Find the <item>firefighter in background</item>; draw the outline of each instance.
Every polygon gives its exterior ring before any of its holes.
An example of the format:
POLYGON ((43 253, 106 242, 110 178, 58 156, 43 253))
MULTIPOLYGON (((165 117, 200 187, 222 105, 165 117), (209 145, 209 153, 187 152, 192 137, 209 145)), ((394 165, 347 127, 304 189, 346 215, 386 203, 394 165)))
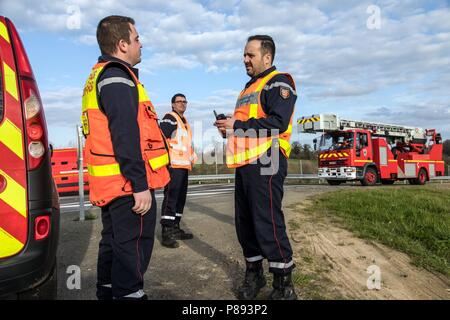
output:
POLYGON ((350 148, 352 145, 353 138, 352 135, 347 135, 343 137, 339 137, 336 139, 340 140, 338 139, 342 138, 342 140, 340 143, 339 140, 336 144, 336 149, 339 150, 350 148))
POLYGON ((167 140, 169 146, 170 160, 170 166, 169 170, 171 179, 170 183, 164 188, 164 198, 161 211, 162 239, 162 245, 171 248, 176 248, 180 245, 176 240, 185 240, 192 239, 193 235, 180 228, 180 223, 183 213, 186 200, 188 185, 188 173, 192 168, 196 156, 192 144, 192 131, 184 115, 187 107, 187 101, 185 95, 178 93, 173 96, 171 100, 172 106, 172 111, 166 114, 160 122, 160 126, 167 140))
POLYGON ((291 275, 294 265, 291 246, 287 234, 282 207, 283 185, 287 172, 287 160, 291 148, 289 142, 292 130, 292 121, 296 96, 294 80, 289 74, 278 72, 272 64, 275 54, 275 45, 271 36, 257 35, 248 38, 244 53, 244 62, 247 73, 251 78, 239 95, 233 116, 223 120, 217 120, 215 124, 221 132, 228 134, 226 163, 228 167, 236 168, 235 187, 235 221, 237 234, 246 262, 246 270, 244 282, 238 290, 238 299, 255 299, 260 289, 266 285, 262 263, 265 257, 269 263, 269 272, 273 274, 273 288, 269 298, 292 300, 297 298, 292 281, 291 275))
POLYGON ((157 122, 157 116, 144 88, 138 78, 138 70, 132 67, 141 61, 141 44, 132 18, 119 16, 109 16, 100 21, 97 28, 97 39, 101 52, 98 62, 93 68, 85 84, 82 101, 82 117, 83 131, 86 137, 86 159, 90 189, 90 200, 92 204, 101 207, 103 228, 99 248, 97 270, 97 298, 102 299, 147 299, 143 289, 143 276, 147 269, 153 249, 156 220, 156 204, 154 190, 165 186, 170 179, 167 167, 169 159, 163 136, 157 122))

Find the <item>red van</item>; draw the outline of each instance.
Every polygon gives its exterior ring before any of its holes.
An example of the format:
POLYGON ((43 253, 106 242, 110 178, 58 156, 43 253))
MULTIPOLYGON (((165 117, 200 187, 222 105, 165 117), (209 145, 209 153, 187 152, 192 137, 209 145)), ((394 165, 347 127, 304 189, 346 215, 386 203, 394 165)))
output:
POLYGON ((26 298, 56 298, 56 255, 59 233, 59 224, 60 216, 58 195, 52 177, 50 160, 51 156, 47 135, 47 130, 42 103, 36 81, 26 53, 18 33, 12 22, 7 18, 0 16, 0 299, 5 297, 26 298))

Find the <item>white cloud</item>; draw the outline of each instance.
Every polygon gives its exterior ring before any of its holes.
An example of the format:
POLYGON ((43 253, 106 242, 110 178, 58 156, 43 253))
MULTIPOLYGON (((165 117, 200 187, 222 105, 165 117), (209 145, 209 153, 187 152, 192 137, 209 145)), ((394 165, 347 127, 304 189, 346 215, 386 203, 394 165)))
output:
POLYGON ((159 69, 167 67, 175 68, 190 69, 194 68, 200 65, 195 56, 189 55, 184 56, 175 54, 173 52, 164 54, 162 53, 158 53, 148 58, 144 59, 139 66, 142 72, 153 73, 154 69, 159 69))
POLYGON ((207 1, 205 5, 192 1, 129 1, 125 3, 111 0, 94 3, 87 1, 66 1, 62 2, 42 1, 31 11, 31 0, 4 2, 1 8, 17 19, 21 26, 55 31, 60 30, 72 35, 77 41, 87 44, 95 44, 95 28, 99 19, 111 13, 127 14, 135 18, 145 46, 151 49, 155 59, 167 55, 172 63, 160 63, 161 67, 188 68, 199 63, 209 70, 221 69, 224 63, 239 63, 245 40, 248 35, 256 33, 271 33, 276 40, 278 64, 287 68, 303 80, 311 81, 311 85, 318 83, 327 86, 326 79, 347 79, 351 82, 370 72, 373 81, 386 86, 397 81, 406 82, 406 78, 417 77, 430 67, 436 68, 448 64, 450 28, 450 11, 445 6, 429 12, 422 9, 422 2, 399 4, 383 1, 379 5, 382 13, 383 25, 381 30, 369 30, 365 27, 368 16, 366 12, 367 5, 354 1, 346 1, 336 6, 327 1, 313 2, 282 1, 276 4, 270 1, 253 0, 239 1, 207 1), (67 8, 72 5, 79 5, 82 16, 81 30, 66 30, 67 8), (229 10, 235 4, 237 9, 229 10), (172 56, 182 56, 178 60, 172 56))
MULTIPOLYGON (((82 89, 78 87, 65 87, 49 91, 45 91, 41 92, 41 97, 43 102, 46 120, 53 128, 58 128, 58 130, 49 130, 49 139, 58 147, 66 146, 68 137, 76 138, 75 133, 75 126, 80 123, 81 107, 81 99, 82 89), (62 129, 65 132, 60 137, 62 129)), ((204 139, 201 141, 197 140, 196 144, 207 146, 211 141, 212 136, 215 137, 216 132, 212 126, 214 120, 213 109, 220 113, 227 113, 234 105, 239 92, 225 89, 212 92, 202 100, 189 99, 189 106, 186 115, 193 126, 195 123, 201 125, 194 128, 203 131, 197 134, 204 139)), ((171 111, 171 107, 169 103, 160 104, 156 103, 155 106, 159 117, 162 118, 167 112, 171 111)))
POLYGON ((371 93, 375 91, 376 87, 373 85, 363 86, 346 83, 342 83, 342 84, 331 87, 324 91, 309 94, 308 97, 316 99, 332 98, 353 97, 366 95, 371 93))
MULTIPOLYGON (((57 33, 81 43, 95 45, 95 28, 100 19, 110 14, 120 14, 134 17, 144 45, 143 61, 140 67, 144 72, 156 73, 169 69, 195 69, 218 73, 242 66, 242 52, 246 38, 251 34, 270 33, 277 43, 276 63, 279 68, 293 74, 303 95, 314 103, 336 100, 348 106, 355 105, 355 100, 367 97, 385 99, 386 93, 395 89, 402 91, 403 96, 414 96, 416 101, 408 101, 410 108, 402 105, 405 101, 378 101, 377 105, 387 105, 399 115, 405 111, 412 117, 422 117, 419 107, 429 103, 431 94, 437 104, 436 110, 444 114, 448 107, 449 95, 448 85, 450 77, 450 10, 446 1, 427 2, 423 1, 393 2, 389 0, 380 0, 375 3, 381 8, 381 30, 368 30, 366 26, 368 16, 366 9, 372 2, 322 0, 318 1, 303 1, 287 0, 276 2, 267 0, 155 1, 129 0, 125 2, 110 0, 97 2, 78 0, 54 2, 49 0, 36 1, 23 0, 19 1, 1 1, 0 12, 5 13, 23 30, 42 30, 57 33), (78 5, 81 13, 81 29, 67 30, 67 18, 71 15, 66 11, 69 5, 78 5)), ((198 102, 199 106, 210 101, 211 97, 198 102)), ((435 124, 446 127, 445 118, 435 124)))
POLYGON ((51 91, 41 91, 41 97, 43 104, 47 123, 51 123, 53 125, 63 125, 76 127, 74 126, 80 122, 81 108, 81 102, 82 88, 76 87, 65 87, 51 91))
POLYGON ((450 138, 450 102, 445 103, 427 102, 428 103, 407 104, 398 106, 398 105, 387 107, 381 107, 365 114, 371 119, 386 123, 390 123, 421 127, 425 129, 436 129, 446 138, 450 138))
POLYGON ((93 35, 80 35, 77 40, 81 43, 84 44, 92 46, 93 45, 97 46, 97 40, 95 36, 93 35))

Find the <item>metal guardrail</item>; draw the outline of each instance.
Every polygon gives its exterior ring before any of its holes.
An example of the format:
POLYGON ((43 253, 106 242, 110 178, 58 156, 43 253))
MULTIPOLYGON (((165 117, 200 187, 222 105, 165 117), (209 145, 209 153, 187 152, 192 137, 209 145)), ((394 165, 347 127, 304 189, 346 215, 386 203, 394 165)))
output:
POLYGON ((189 175, 188 180, 193 181, 201 181, 206 180, 204 181, 213 180, 223 180, 234 179, 236 175, 232 174, 219 174, 217 175, 189 175))
POLYGON ((290 174, 288 175, 287 175, 286 179, 309 180, 319 180, 320 178, 315 174, 290 174))
MULTIPOLYGON (((190 181, 199 181, 218 180, 232 180, 236 177, 235 176, 234 174, 220 174, 216 175, 190 175, 189 178, 190 181)), ((311 180, 318 179, 320 178, 316 175, 312 174, 291 174, 286 177, 286 179, 300 179, 311 180)))
MULTIPOLYGON (((217 175, 190 175, 189 178, 190 181, 203 181, 224 180, 234 180, 235 176, 234 174, 219 174, 217 175)), ((290 174, 285 178, 287 179, 298 180, 319 180, 320 178, 315 174, 290 174)), ((430 179, 436 181, 445 180, 450 180, 450 176, 442 176, 438 177, 434 177, 430 179)))
POLYGON ((441 176, 439 177, 434 177, 430 179, 433 180, 439 180, 437 181, 442 180, 450 180, 450 176, 441 176))

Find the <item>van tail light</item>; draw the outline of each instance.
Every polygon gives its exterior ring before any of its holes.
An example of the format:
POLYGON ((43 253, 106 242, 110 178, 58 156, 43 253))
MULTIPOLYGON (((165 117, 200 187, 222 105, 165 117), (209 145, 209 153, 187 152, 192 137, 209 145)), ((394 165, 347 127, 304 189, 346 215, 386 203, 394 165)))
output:
POLYGON ((48 151, 47 132, 46 130, 44 113, 38 91, 34 81, 27 79, 21 79, 21 85, 24 104, 26 124, 25 129, 27 134, 28 164, 29 170, 37 169, 45 157, 46 151, 48 151))
POLYGON ((43 130, 41 126, 35 123, 33 124, 31 124, 28 128, 28 136, 33 140, 37 140, 41 139, 43 134, 43 130))
POLYGON ((45 117, 40 96, 33 72, 23 45, 14 25, 7 19, 7 21, 10 32, 13 48, 16 54, 17 68, 21 92, 21 96, 24 109, 24 114, 26 122, 25 130, 26 130, 26 147, 28 162, 28 169, 33 170, 39 167, 45 157, 46 152, 49 150, 47 132, 45 122, 45 117))
POLYGON ((16 58, 19 75, 34 79, 34 75, 25 50, 17 31, 14 25, 10 20, 6 18, 6 22, 7 22, 11 37, 13 48, 16 54, 16 58))
POLYGON ((0 173, 0 193, 1 193, 6 189, 7 183, 6 178, 2 175, 0 173))
POLYGON ((47 238, 50 232, 50 216, 39 216, 35 218, 35 240, 42 240, 46 238, 47 238))

